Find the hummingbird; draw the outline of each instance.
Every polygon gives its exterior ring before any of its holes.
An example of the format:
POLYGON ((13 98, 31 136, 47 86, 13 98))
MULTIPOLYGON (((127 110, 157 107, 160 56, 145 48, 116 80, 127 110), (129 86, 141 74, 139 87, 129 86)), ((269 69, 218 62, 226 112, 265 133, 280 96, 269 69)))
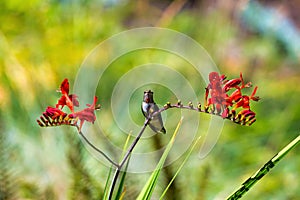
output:
MULTIPOLYGON (((146 90, 145 92, 144 90, 144 95, 142 104, 141 108, 144 116, 147 118, 153 113, 159 110, 158 106, 156 104, 153 99, 153 92, 150 90, 146 90)), ((159 113, 153 117, 149 123, 149 127, 155 132, 157 133, 161 133, 165 134, 166 132, 165 127, 164 129, 162 118, 160 113, 159 113)))

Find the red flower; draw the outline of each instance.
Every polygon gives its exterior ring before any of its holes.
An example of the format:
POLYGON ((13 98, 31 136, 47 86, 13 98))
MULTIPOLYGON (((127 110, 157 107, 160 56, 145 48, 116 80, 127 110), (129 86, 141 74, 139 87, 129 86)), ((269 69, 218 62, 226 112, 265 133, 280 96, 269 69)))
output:
POLYGON ((53 119, 57 118, 59 116, 64 116, 68 115, 61 110, 57 108, 55 108, 48 106, 46 110, 43 114, 44 115, 51 117, 53 119))
POLYGON ((79 106, 79 103, 77 95, 73 94, 69 95, 69 84, 68 79, 64 79, 64 80, 61 84, 60 89, 60 93, 61 91, 62 95, 58 101, 55 108, 50 106, 48 106, 46 110, 43 114, 37 121, 38 124, 42 127, 54 126, 65 125, 69 125, 78 127, 77 122, 79 119, 80 121, 79 131, 80 131, 85 120, 86 121, 93 123, 96 119, 96 115, 95 117, 94 111, 100 108, 100 104, 96 106, 97 101, 97 97, 95 95, 94 100, 94 101, 92 105, 87 104, 88 108, 86 108, 80 111, 76 112, 74 112, 74 106, 79 106), (70 115, 66 113, 62 111, 62 110, 65 105, 68 106, 71 111, 70 115))
POLYGON ((220 115, 222 118, 226 118, 230 119, 235 122, 243 125, 248 124, 246 125, 251 125, 256 120, 255 117, 256 114, 250 110, 250 100, 256 101, 260 100, 258 96, 255 96, 258 87, 255 87, 251 95, 243 95, 242 90, 248 88, 252 86, 251 82, 245 84, 241 73, 239 78, 228 80, 225 79, 227 78, 223 75, 220 76, 217 72, 211 72, 209 75, 209 79, 210 83, 208 85, 206 89, 205 100, 206 112, 210 112, 214 114, 220 115), (242 110, 236 115, 235 109, 242 108, 242 110), (236 89, 229 95, 228 93, 231 89, 236 89))
POLYGON ((97 100, 98 100, 96 96, 94 97, 94 101, 92 105, 88 104, 87 103, 88 108, 86 108, 80 111, 76 112, 73 113, 68 116, 71 118, 77 118, 81 121, 80 122, 79 130, 81 130, 82 126, 85 120, 86 121, 93 123, 96 119, 96 117, 94 111, 100 108, 100 105, 97 105, 96 107, 97 100))
POLYGON ((257 101, 259 101, 260 98, 258 96, 254 96, 256 93, 258 87, 256 86, 253 91, 251 95, 250 96, 244 95, 243 96, 240 89, 238 89, 234 92, 233 92, 229 98, 234 102, 236 102, 236 103, 233 108, 234 109, 236 109, 240 107, 247 109, 250 109, 250 100, 257 101))
POLYGON ((233 92, 232 93, 227 99, 227 101, 232 107, 232 105, 234 102, 238 102, 242 97, 242 94, 241 89, 237 88, 239 89, 237 89, 233 92))
POLYGON ((38 124, 42 127, 54 126, 65 125, 70 125, 75 126, 78 120, 69 118, 67 113, 64 112, 57 108, 54 108, 49 106, 43 114, 37 121, 38 124))
POLYGON ((238 78, 230 80, 225 80, 223 81, 224 85, 223 88, 224 92, 228 92, 230 89, 234 88, 238 88, 238 85, 242 82, 241 78, 242 80, 242 74, 240 74, 240 78, 238 78))
POLYGON ((56 108, 60 108, 58 107, 61 106, 61 110, 66 104, 68 106, 72 113, 73 111, 74 113, 74 106, 78 107, 79 106, 79 102, 77 98, 78 98, 77 95, 73 94, 69 95, 69 83, 68 79, 63 79, 65 80, 61 83, 60 90, 60 91, 62 94, 61 98, 59 99, 57 105, 56 103, 56 108))
POLYGON ((206 89, 205 102, 206 106, 207 106, 213 105, 215 110, 216 109, 218 114, 220 114, 222 110, 223 110, 226 108, 227 104, 226 100, 227 96, 225 92, 223 91, 222 87, 225 77, 224 75, 220 76, 219 75, 217 72, 211 72, 209 75, 209 79, 210 83, 208 85, 206 89), (211 97, 211 98, 208 99, 208 96, 210 93, 211 97))

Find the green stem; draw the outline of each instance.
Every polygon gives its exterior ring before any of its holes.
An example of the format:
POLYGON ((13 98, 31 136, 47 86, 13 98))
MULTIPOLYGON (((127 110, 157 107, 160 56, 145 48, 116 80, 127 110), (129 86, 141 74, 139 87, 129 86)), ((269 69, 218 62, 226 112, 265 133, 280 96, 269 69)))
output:
POLYGON ((245 193, 249 191, 250 188, 264 176, 282 159, 285 155, 299 143, 300 139, 300 135, 296 138, 286 146, 270 160, 253 175, 244 182, 239 189, 238 189, 231 195, 226 199, 228 200, 236 200, 241 198, 245 193))
POLYGON ((129 157, 131 153, 141 137, 147 126, 150 120, 150 118, 149 118, 147 119, 146 119, 144 124, 141 130, 138 135, 133 142, 129 148, 127 152, 124 157, 120 163, 116 168, 115 173, 113 177, 112 182, 109 193, 109 195, 108 199, 111 200, 113 195, 114 188, 115 188, 118 177, 123 166, 126 162, 126 161, 129 157))

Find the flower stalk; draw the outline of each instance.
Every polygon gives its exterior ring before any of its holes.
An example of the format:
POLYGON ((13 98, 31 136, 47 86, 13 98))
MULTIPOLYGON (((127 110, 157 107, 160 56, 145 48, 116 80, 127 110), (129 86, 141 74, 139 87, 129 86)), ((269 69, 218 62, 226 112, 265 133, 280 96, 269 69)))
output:
MULTIPOLYGON (((142 128, 137 136, 129 148, 128 147, 127 153, 126 153, 118 166, 116 166, 116 169, 113 177, 111 186, 109 192, 109 200, 113 199, 112 198, 115 186, 118 179, 118 177, 122 168, 126 162, 133 150, 137 144, 146 128, 150 121, 150 117, 146 119, 142 128)), ((155 114, 159 114, 157 113, 153 113, 153 115, 155 114)))
POLYGON ((93 144, 88 140, 82 132, 82 131, 79 130, 79 127, 77 127, 78 129, 79 135, 85 140, 88 145, 100 154, 106 159, 113 165, 116 167, 120 166, 115 162, 108 156, 102 151, 99 149, 93 144))

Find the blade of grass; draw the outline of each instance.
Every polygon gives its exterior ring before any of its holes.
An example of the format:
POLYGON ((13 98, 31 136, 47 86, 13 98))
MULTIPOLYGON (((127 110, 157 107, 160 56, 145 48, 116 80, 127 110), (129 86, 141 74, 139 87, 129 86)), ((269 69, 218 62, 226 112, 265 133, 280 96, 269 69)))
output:
POLYGON ((108 176, 106 181, 104 190, 104 194, 102 199, 104 200, 108 198, 109 186, 108 186, 110 181, 110 177, 112 172, 112 165, 109 170, 108 176))
POLYGON ((131 131, 128 135, 128 136, 125 143, 123 147, 123 149, 121 157, 122 159, 124 155, 125 155, 127 147, 128 147, 128 144, 131 137, 131 133, 132 133, 131 131))
POLYGON ((299 143, 300 139, 300 135, 287 145, 278 153, 262 167, 253 175, 244 182, 239 189, 238 189, 231 195, 226 199, 229 200, 236 200, 241 198, 242 196, 243 195, 248 192, 250 188, 264 176, 282 159, 285 155, 299 143))
POLYGON ((166 159, 173 145, 177 134, 181 125, 182 121, 183 118, 181 118, 174 132, 172 137, 167 146, 159 162, 156 167, 156 168, 152 173, 147 182, 145 185, 137 198, 137 200, 148 200, 150 199, 156 185, 161 169, 162 169, 166 159))
POLYGON ((202 136, 199 136, 194 143, 190 148, 184 160, 181 164, 177 171, 176 172, 172 179, 169 183, 167 187, 166 187, 164 191, 160 197, 160 200, 162 200, 169 188, 181 170, 187 161, 196 145, 199 141, 201 137, 202 136))
POLYGON ((121 195, 119 199, 119 200, 123 200, 123 199, 125 195, 126 190, 124 190, 121 195))

